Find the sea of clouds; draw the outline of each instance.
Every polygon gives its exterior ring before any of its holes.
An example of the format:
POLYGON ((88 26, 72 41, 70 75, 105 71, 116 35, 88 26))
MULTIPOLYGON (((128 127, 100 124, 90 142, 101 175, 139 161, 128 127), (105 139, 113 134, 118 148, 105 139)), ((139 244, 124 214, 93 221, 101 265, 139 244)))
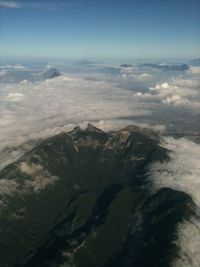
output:
MULTIPOLYGON (((66 73, 54 79, 32 81, 23 78, 25 66, 19 65, 12 66, 15 70, 14 75, 18 77, 15 73, 21 73, 21 80, 16 82, 13 79, 6 82, 0 82, 0 149, 10 146, 17 146, 31 139, 48 136, 54 134, 62 129, 67 129, 72 127, 77 124, 83 124, 89 122, 100 123, 102 128, 108 129, 114 127, 121 127, 129 123, 141 123, 148 124, 152 126, 159 125, 164 125, 160 128, 170 127, 179 128, 184 131, 192 130, 196 130, 199 122, 200 98, 199 81, 200 67, 191 67, 187 72, 181 73, 177 72, 167 73, 151 70, 147 70, 141 66, 125 68, 110 66, 111 72, 108 72, 109 66, 100 65, 99 70, 95 64, 96 72, 87 70, 85 73, 78 74, 66 73)), ((7 69, 2 67, 1 72, 9 69, 7 65, 7 69)), ((30 67, 27 71, 30 75, 30 67)), ((89 67, 93 70, 93 66, 89 67)))
MULTIPOLYGON (((46 70, 20 64, 0 66, 0 169, 19 157, 39 140, 56 134, 62 131, 69 131, 77 125, 85 128, 89 122, 106 131, 119 129, 131 124, 152 128, 166 136, 170 134, 172 136, 163 138, 163 145, 170 150, 171 161, 162 164, 158 163, 151 166, 150 175, 152 181, 157 189, 165 186, 186 192, 191 196, 198 207, 200 207, 200 200, 199 196, 200 186, 200 145, 188 139, 200 135, 200 67, 191 65, 187 71, 164 71, 158 67, 156 69, 142 65, 132 65, 125 67, 115 64, 85 64, 75 64, 71 67, 61 66, 62 75, 52 79, 42 79, 42 73, 46 70), (180 133, 185 138, 175 139, 176 133, 180 133)), ((179 258, 174 262, 174 266, 200 266, 200 259, 197 246, 200 234, 200 220, 192 217, 191 221, 183 222, 178 229, 180 238, 177 242, 181 249, 179 258)), ((47 65, 47 69, 52 66, 47 65)), ((3 186, 7 189, 7 184, 3 186)))

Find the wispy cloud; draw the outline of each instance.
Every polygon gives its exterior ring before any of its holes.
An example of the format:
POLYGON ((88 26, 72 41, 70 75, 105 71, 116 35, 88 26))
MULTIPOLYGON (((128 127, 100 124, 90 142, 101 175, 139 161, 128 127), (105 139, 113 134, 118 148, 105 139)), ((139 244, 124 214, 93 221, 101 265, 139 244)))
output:
POLYGON ((57 10, 63 8, 80 5, 80 2, 73 1, 61 2, 53 2, 55 3, 48 1, 50 2, 28 2, 30 3, 19 1, 0 1, 0 7, 8 8, 12 9, 27 8, 37 9, 50 10, 57 10))
POLYGON ((9 1, 0 1, 0 7, 11 8, 11 9, 14 8, 21 8, 22 7, 20 3, 19 2, 9 1))

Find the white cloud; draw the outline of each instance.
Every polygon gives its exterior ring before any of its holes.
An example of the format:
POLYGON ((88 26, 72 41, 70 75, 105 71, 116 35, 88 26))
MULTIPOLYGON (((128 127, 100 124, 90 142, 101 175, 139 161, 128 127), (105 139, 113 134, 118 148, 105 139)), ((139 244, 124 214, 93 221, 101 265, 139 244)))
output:
POLYGON ((141 104, 138 104, 138 99, 136 101, 132 92, 122 90, 113 86, 109 83, 104 81, 95 81, 85 80, 80 78, 67 76, 64 75, 57 78, 46 81, 32 83, 30 82, 16 84, 0 85, 1 98, 0 99, 0 124, 6 126, 0 129, 0 148, 19 144, 41 134, 41 136, 46 137, 57 132, 63 128, 69 128, 68 125, 73 125, 80 124, 86 121, 114 120, 118 120, 120 116, 126 117, 133 116, 143 116, 152 113, 141 104), (11 104, 6 104, 7 100, 11 104))
POLYGON ((172 104, 177 105, 178 104, 182 104, 182 100, 180 96, 178 95, 171 95, 173 96, 169 96, 165 98, 162 102, 166 104, 172 104))
POLYGON ((9 93, 7 97, 8 101, 13 102, 17 102, 21 101, 24 97, 24 94, 20 93, 16 93, 18 92, 14 93, 9 93))
POLYGON ((31 175, 36 174, 34 173, 41 172, 43 169, 41 165, 39 165, 33 164, 29 165, 25 162, 21 162, 20 167, 20 171, 26 174, 31 175))
POLYGON ((11 8, 21 8, 21 6, 19 2, 11 1, 0 1, 0 7, 11 8))
MULTIPOLYGON (((105 82, 105 76, 97 75, 99 79, 85 79, 77 76, 65 75, 50 80, 34 82, 23 81, 17 84, 0 84, 0 150, 11 147, 11 152, 0 152, 0 164, 4 165, 14 160, 26 150, 22 147, 14 154, 12 148, 34 139, 45 138, 61 132, 70 130, 78 124, 82 127, 86 127, 87 123, 91 122, 98 127, 106 131, 115 130, 122 128, 130 124, 138 124, 143 127, 151 127, 158 131, 163 132, 166 126, 161 124, 155 115, 159 114, 167 124, 179 116, 183 117, 184 110, 184 126, 188 115, 192 124, 191 117, 195 118, 194 114, 199 114, 200 106, 200 98, 198 69, 193 69, 182 75, 171 77, 163 77, 159 79, 151 74, 143 73, 137 68, 131 68, 118 77, 118 81, 130 81, 132 90, 128 90, 111 79, 105 82), (146 90, 141 90, 136 87, 140 84, 147 86, 146 90), (145 115, 149 124, 142 119, 145 115), (176 112, 181 107, 180 115, 176 112)), ((168 187, 183 191, 192 196, 196 204, 200 207, 200 146, 186 139, 165 138, 164 146, 171 150, 171 162, 153 164, 150 171, 152 181, 155 188, 168 187)), ((188 266, 189 261, 193 262, 192 267, 199 267, 199 261, 195 246, 189 245, 199 240, 194 238, 199 232, 199 226, 193 218, 191 222, 185 222, 179 226, 179 243, 182 253, 173 266, 188 266)), ((38 192, 57 181, 58 177, 52 177, 39 165, 22 162, 18 167, 22 172, 33 177, 24 183, 23 188, 24 192, 38 192)), ((6 194, 11 195, 20 188, 16 181, 5 179, 0 181, 0 194, 6 194)), ((26 148, 31 149, 31 145, 26 148)))
POLYGON ((186 192, 187 193, 192 196, 196 204, 200 207, 200 193, 199 195, 200 189, 200 145, 197 144, 184 138, 179 139, 175 139, 170 137, 164 139, 163 146, 172 151, 170 154, 171 160, 168 162, 160 163, 156 163, 152 165, 150 173, 152 173, 152 178, 154 183, 156 187, 169 187, 186 192))
MULTIPOLYGON (((141 124, 134 119, 141 116, 149 116, 152 112, 147 104, 143 102, 130 91, 124 90, 113 85, 109 82, 103 81, 97 81, 87 80, 73 76, 67 75, 63 75, 54 79, 38 82, 31 82, 25 81, 15 84, 0 85, 0 92, 2 97, 0 99, 0 130, 0 151, 7 147, 16 147, 30 140, 45 138, 57 134, 61 131, 69 131, 78 124, 84 128, 89 121, 95 124, 104 121, 104 129, 121 128, 129 124, 141 124)), ((0 166, 5 166, 5 163, 11 161, 10 157, 16 160, 16 153, 12 153, 12 148, 10 153, 4 152, 0 153, 0 166)), ((19 149, 19 155, 25 150, 19 149)), ((160 124, 156 122, 151 124, 154 125, 160 124)))
MULTIPOLYGON (((171 151, 170 155, 171 159, 169 162, 161 163, 154 163, 151 168, 150 173, 150 179, 153 185, 156 190, 163 187, 169 187, 176 190, 184 192, 191 196, 198 207, 199 210, 200 206, 200 146, 184 138, 180 139, 169 138, 165 138, 163 145, 165 147, 171 151)), ((178 232, 178 239, 176 242, 179 248, 179 254, 177 258, 173 261, 172 267, 187 266, 196 267, 200 267, 200 255, 199 251, 200 237, 200 223, 198 211, 197 210, 197 215, 189 219, 191 220, 186 220, 178 225, 177 234, 178 232)))
POLYGON ((136 97, 140 97, 142 101, 145 101, 145 97, 147 103, 153 102, 163 104, 167 106, 172 106, 175 108, 189 110, 195 113, 199 113, 200 107, 200 90, 199 67, 191 67, 187 72, 183 73, 166 73, 158 71, 154 72, 150 69, 148 73, 143 73, 141 68, 137 67, 133 68, 127 68, 121 70, 122 76, 121 75, 122 86, 124 85, 136 92, 135 95, 136 97), (148 91, 144 88, 148 88, 148 91))
POLYGON ((150 92, 155 92, 159 97, 161 102, 164 104, 176 106, 181 106, 193 109, 193 111, 199 112, 200 106, 200 93, 198 89, 199 84, 200 84, 198 80, 189 80, 175 79, 173 82, 173 80, 169 83, 165 82, 160 84, 156 84, 156 86, 152 87, 149 88, 150 92))
POLYGON ((25 80, 20 81, 20 84, 28 84, 28 80, 24 79, 25 80))
POLYGON ((5 69, 4 69, 0 71, 0 77, 5 76, 7 73, 5 69))
MULTIPOLYGON (((29 178, 22 179, 18 180, 17 177, 14 179, 10 179, 7 177, 4 179, 0 179, 0 196, 6 197, 7 196, 12 196, 12 195, 20 193, 25 194, 38 193, 45 189, 47 186, 52 185, 57 181, 59 180, 59 178, 55 176, 50 175, 41 165, 37 164, 28 164, 25 162, 21 162, 18 167, 21 172, 29 176, 29 178)), ((2 199, 3 203, 0 203, 0 206, 7 206, 5 202, 5 198, 2 199)))
POLYGON ((18 183, 16 181, 8 179, 0 179, 0 195, 11 195, 16 192, 18 187, 18 183))
POLYGON ((0 1, 0 7, 9 8, 13 9, 14 8, 30 8, 37 9, 52 10, 56 10, 62 8, 66 8, 68 7, 80 5, 80 2, 76 1, 73 1, 61 3, 54 3, 47 1, 49 2, 41 1, 32 2, 20 1, 12 1, 6 0, 8 1, 0 1))
POLYGON ((170 87, 168 83, 165 82, 161 84, 157 84, 154 89, 153 87, 152 89, 154 90, 167 89, 171 88, 170 87))
MULTIPOLYGON (((184 115, 184 127, 187 127, 187 120, 190 119, 190 123, 197 123, 195 120, 191 122, 191 116, 195 117, 199 114, 200 106, 200 96, 198 75, 194 74, 189 74, 174 76, 159 82, 155 82, 154 86, 149 86, 149 81, 142 82, 142 89, 137 88, 139 79, 135 83, 135 79, 132 77, 123 78, 117 74, 116 80, 110 77, 106 80, 107 76, 96 73, 88 74, 81 73, 75 76, 66 74, 56 78, 42 81, 31 82, 24 80, 17 84, 0 84, 0 165, 5 167, 5 162, 10 162, 7 152, 2 155, 1 150, 7 147, 15 147, 33 139, 45 138, 58 133, 63 130, 66 131, 70 130, 78 124, 84 127, 89 121, 96 125, 100 125, 105 129, 112 129, 121 128, 129 124, 137 124, 149 126, 162 125, 163 130, 166 126, 171 125, 171 120, 183 120, 184 115), (131 85, 127 90, 122 81, 126 83, 126 79, 131 85), (94 74, 97 79, 90 79, 90 77, 94 78, 94 74), (147 88, 153 88, 151 91, 147 88)), ((138 68, 132 68, 130 72, 136 76, 148 76, 138 68)), ((16 153, 9 153, 13 159, 16 159, 16 153)), ((152 75, 154 81, 159 78, 152 75)))
MULTIPOLYGON (((2 112, 1 116, 0 125, 1 127, 5 127, 11 125, 13 122, 14 118, 13 114, 12 116, 9 112, 2 112)), ((1 129, 2 131, 2 128, 1 129)))
POLYGON ((151 97, 153 96, 149 93, 138 92, 134 94, 134 96, 139 97, 151 97))
POLYGON ((200 265, 200 255, 199 251, 200 237, 200 222, 199 218, 192 217, 189 221, 183 221, 185 222, 179 224, 178 229, 178 239, 176 243, 180 249, 178 257, 173 261, 172 266, 173 267, 187 266, 194 267, 199 267, 200 265))
POLYGON ((130 68, 125 68, 121 69, 122 76, 121 74, 122 79, 131 79, 135 81, 144 82, 146 82, 147 83, 152 81, 154 77, 153 76, 151 73, 146 73, 140 72, 142 71, 138 68, 136 67, 132 67, 130 68))
POLYGON ((200 66, 190 66, 189 70, 186 72, 190 74, 195 74, 199 75, 200 73, 200 66))
POLYGON ((31 177, 29 178, 31 179, 26 179, 24 180, 24 184, 22 188, 24 192, 29 193, 32 191, 36 193, 38 193, 46 188, 47 186, 52 185, 59 179, 58 177, 50 175, 43 167, 42 165, 38 164, 31 163, 29 164, 26 162, 22 162, 19 164, 19 168, 21 172, 31 177))
POLYGON ((22 65, 18 64, 19 65, 14 65, 13 68, 16 69, 24 69, 28 68, 22 65))
POLYGON ((52 185, 58 180, 59 180, 59 178, 55 176, 50 176, 38 175, 32 180, 28 180, 25 182, 25 186, 29 189, 33 190, 36 193, 38 193, 46 188, 47 186, 52 185))
POLYGON ((27 67, 23 65, 19 64, 15 65, 10 65, 0 66, 0 69, 11 69, 22 70, 27 69, 27 67))
POLYGON ((158 84, 157 83, 155 87, 151 87, 149 88, 151 92, 152 91, 165 92, 165 93, 169 92, 170 87, 172 89, 177 89, 176 85, 175 87, 171 85, 171 87, 167 82, 163 82, 165 83, 158 84))
MULTIPOLYGON (((136 124, 141 127, 145 128, 149 128, 157 132, 162 133, 165 131, 166 127, 163 125, 158 125, 160 124, 155 125, 151 125, 146 123, 139 123, 135 121, 131 120, 100 120, 99 122, 95 122, 93 123, 96 127, 101 129, 106 132, 112 131, 114 130, 118 130, 123 128, 127 126, 128 125, 136 125, 136 124)), ((84 124, 85 128, 88 122, 85 122, 87 123, 85 125, 84 124)))

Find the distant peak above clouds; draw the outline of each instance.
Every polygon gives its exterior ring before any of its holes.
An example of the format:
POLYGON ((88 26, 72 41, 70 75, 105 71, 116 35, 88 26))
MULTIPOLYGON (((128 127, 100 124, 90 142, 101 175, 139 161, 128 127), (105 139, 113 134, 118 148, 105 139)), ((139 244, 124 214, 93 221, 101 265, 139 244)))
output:
POLYGON ((49 79, 57 77, 61 75, 61 73, 55 68, 50 68, 43 74, 43 78, 45 79, 49 79))
POLYGON ((96 64, 94 62, 86 59, 82 59, 80 60, 76 63, 85 65, 90 64, 96 64))
POLYGON ((200 58, 196 58, 198 59, 194 59, 190 61, 189 60, 189 64, 195 66, 200 66, 200 58))
POLYGON ((133 65, 131 64, 121 64, 120 67, 122 68, 126 68, 133 67, 133 65))
POLYGON ((146 63, 141 66, 143 67, 148 67, 160 70, 167 71, 185 71, 189 70, 189 66, 185 64, 181 65, 171 65, 160 63, 146 63))

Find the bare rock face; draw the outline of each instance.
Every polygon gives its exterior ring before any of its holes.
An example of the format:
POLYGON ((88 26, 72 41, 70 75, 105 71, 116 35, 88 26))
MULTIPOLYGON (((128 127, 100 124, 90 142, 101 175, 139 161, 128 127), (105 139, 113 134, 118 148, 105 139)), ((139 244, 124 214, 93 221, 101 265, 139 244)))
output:
POLYGON ((178 249, 173 242, 176 237, 176 228, 178 223, 192 215, 194 204, 191 198, 184 193, 164 188, 155 193, 150 190, 151 185, 146 181, 146 172, 148 165, 154 161, 160 161, 169 160, 166 150, 159 145, 159 136, 150 130, 134 126, 130 126, 116 132, 106 133, 89 124, 85 131, 78 127, 68 133, 64 132, 43 141, 33 149, 22 156, 19 160, 3 169, 0 174, 0 267, 25 266, 31 267, 50 266, 102 267, 157 266, 167 267, 178 253, 178 249))

